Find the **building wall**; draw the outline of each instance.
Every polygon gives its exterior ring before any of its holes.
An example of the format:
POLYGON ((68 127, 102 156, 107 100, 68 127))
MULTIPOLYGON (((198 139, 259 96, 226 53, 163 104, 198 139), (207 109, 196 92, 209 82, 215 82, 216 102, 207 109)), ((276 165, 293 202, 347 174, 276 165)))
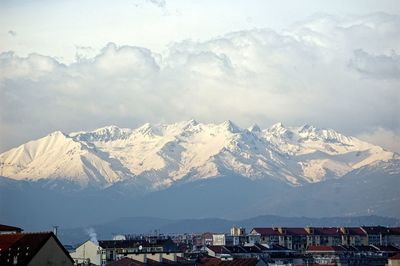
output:
POLYGON ((389 259, 388 262, 388 266, 400 266, 400 260, 393 260, 389 259))
POLYGON ((397 247, 400 247, 400 235, 391 235, 388 237, 388 241, 390 245, 391 244, 397 247))
POLYGON ((77 248, 76 251, 70 254, 72 258, 80 263, 86 261, 89 259, 91 263, 95 264, 96 265, 100 265, 101 263, 101 247, 100 247, 94 243, 92 241, 88 240, 77 248))
POLYGON ((225 234, 213 234, 213 245, 226 245, 225 236, 225 234))
POLYGON ((53 237, 51 237, 44 245, 29 263, 28 266, 41 266, 45 265, 60 266, 73 266, 73 264, 69 257, 67 256, 59 245, 53 237))

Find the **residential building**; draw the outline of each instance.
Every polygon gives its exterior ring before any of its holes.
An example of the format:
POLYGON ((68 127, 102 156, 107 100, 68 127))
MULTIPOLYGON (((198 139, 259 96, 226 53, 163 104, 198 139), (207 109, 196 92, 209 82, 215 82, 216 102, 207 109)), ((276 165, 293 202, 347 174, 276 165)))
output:
POLYGON ((387 228, 382 226, 362 226, 361 228, 367 235, 368 240, 368 244, 373 245, 383 245, 387 244, 387 228))
POLYGON ((0 234, 4 234, 21 233, 23 230, 21 228, 7 225, 0 224, 0 234))
POLYGON ((307 246, 307 238, 308 232, 303 228, 284 228, 280 227, 279 226, 278 231, 280 233, 279 238, 279 245, 280 245, 289 249, 298 250, 305 250, 307 246))
POLYGON ((397 254, 389 258, 388 259, 388 264, 386 265, 391 266, 400 266, 400 253, 397 254))
POLYGON ((311 246, 307 247, 306 254, 308 254, 312 256, 313 260, 313 262, 317 264, 328 265, 347 265, 347 251, 344 247, 340 246, 313 245, 309 245, 311 246))
POLYGON ((391 227, 393 228, 388 228, 388 234, 387 239, 388 243, 397 247, 400 247, 400 227, 391 227))
POLYGON ((11 265, 17 265, 40 266, 44 265, 63 266, 70 266, 74 265, 74 261, 57 238, 51 231, 47 233, 22 233, 0 234, 0 265, 4 266, 11 265))
POLYGON ((342 234, 343 234, 340 229, 341 228, 331 227, 314 227, 311 235, 312 235, 318 239, 318 241, 315 241, 317 245, 328 246, 336 246, 342 244, 342 234))
POLYGON ((364 230, 361 229, 363 228, 357 227, 341 227, 340 230, 342 234, 342 243, 340 244, 347 246, 359 246, 368 245, 368 237, 364 230))
POLYGON ((385 246, 392 245, 400 247, 400 227, 364 226, 362 227, 316 227, 294 228, 287 227, 259 228, 253 228, 248 236, 247 243, 253 244, 258 243, 270 245, 276 245, 278 244, 289 249, 303 251, 309 246, 316 246, 320 245, 325 246, 336 246, 340 245, 349 246, 376 245, 385 246))
POLYGON ((270 245, 279 245, 280 241, 279 242, 279 237, 282 233, 276 228, 254 228, 250 231, 249 240, 250 243, 258 243, 270 245))
POLYGON ((85 263, 91 263, 95 265, 101 265, 101 260, 102 248, 96 243, 95 243, 91 240, 87 240, 81 244, 72 252, 70 254, 73 259, 77 264, 80 263, 84 264, 85 263))
POLYGON ((241 227, 239 227, 233 226, 230 231, 232 237, 233 236, 245 236, 246 234, 245 228, 241 227))
POLYGON ((213 239, 212 241, 213 245, 218 246, 222 246, 227 244, 226 241, 226 235, 224 234, 214 234, 212 235, 213 239))
POLYGON ((201 261, 201 265, 208 266, 266 266, 268 265, 264 260, 255 258, 239 259, 226 260, 215 258, 206 258, 201 261))
POLYGON ((109 262, 114 261, 127 256, 127 254, 147 254, 174 253, 178 252, 177 245, 169 238, 152 238, 144 238, 121 240, 103 240, 99 241, 99 246, 102 248, 101 265, 104 265, 109 262))

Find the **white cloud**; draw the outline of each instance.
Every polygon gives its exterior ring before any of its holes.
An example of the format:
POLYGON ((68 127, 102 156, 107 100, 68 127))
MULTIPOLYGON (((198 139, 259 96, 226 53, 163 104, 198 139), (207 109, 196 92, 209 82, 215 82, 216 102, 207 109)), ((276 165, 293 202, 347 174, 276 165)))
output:
POLYGON ((360 139, 380 146, 390 151, 394 151, 398 153, 400 153, 400 130, 397 129, 396 131, 382 128, 379 127, 369 132, 363 133, 357 136, 360 139))
POLYGON ((172 44, 164 54, 157 54, 146 48, 110 43, 94 56, 82 56, 75 63, 64 65, 50 57, 34 54, 22 58, 10 52, 0 54, 0 91, 1 95, 0 120, 2 127, 2 149, 55 130, 69 131, 94 128, 108 124, 115 124, 132 127, 144 122, 168 122, 192 118, 205 122, 231 119, 243 126, 247 126, 256 122, 263 126, 279 121, 289 124, 311 123, 323 127, 331 127, 349 134, 359 134, 375 127, 399 130, 398 108, 400 104, 399 79, 394 77, 398 70, 398 55, 389 51, 400 51, 400 31, 399 16, 391 16, 384 14, 374 14, 369 16, 340 18, 326 15, 316 16, 282 32, 264 29, 234 32, 202 42, 190 40, 172 44))
POLYGON ((42 77, 47 75, 52 74, 59 68, 64 66, 58 62, 54 58, 37 54, 30 54, 28 57, 24 58, 19 57, 12 52, 6 52, 0 54, 0 65, 1 69, 0 76, 0 80, 10 80, 25 79, 36 80, 42 77))
POLYGON ((391 55, 371 55, 364 51, 360 49, 354 51, 354 57, 350 61, 350 66, 364 75, 369 77, 381 79, 400 79, 400 56, 393 51, 391 55))

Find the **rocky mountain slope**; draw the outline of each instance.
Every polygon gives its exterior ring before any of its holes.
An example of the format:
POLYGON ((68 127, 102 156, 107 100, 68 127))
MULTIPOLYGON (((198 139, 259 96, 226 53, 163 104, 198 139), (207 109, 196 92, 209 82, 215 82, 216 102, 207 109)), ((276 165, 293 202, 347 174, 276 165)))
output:
POLYGON ((307 125, 296 127, 286 127, 280 123, 263 130, 256 125, 246 129, 240 128, 230 121, 219 124, 204 124, 191 120, 173 124, 144 125, 135 129, 129 129, 110 126, 87 132, 76 132, 68 134, 54 132, 40 139, 32 141, 0 154, 0 175, 16 180, 41 181, 56 187, 60 184, 64 185, 71 183, 81 189, 90 187, 104 189, 115 184, 125 183, 148 192, 161 190, 176 184, 208 179, 223 175, 237 175, 254 180, 270 179, 296 186, 339 178, 354 170, 367 166, 375 167, 377 162, 395 161, 399 159, 399 155, 353 137, 345 136, 331 129, 320 129, 307 125))

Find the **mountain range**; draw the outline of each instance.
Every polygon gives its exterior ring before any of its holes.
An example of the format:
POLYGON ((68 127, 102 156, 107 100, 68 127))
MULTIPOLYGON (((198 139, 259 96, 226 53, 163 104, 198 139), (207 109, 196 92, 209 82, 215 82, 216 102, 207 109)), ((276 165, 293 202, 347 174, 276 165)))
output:
MULTIPOLYGON (((204 124, 192 120, 171 124, 147 124, 135 129, 108 126, 88 132, 75 132, 67 134, 58 131, 0 154, 0 210, 4 221, 18 222, 26 215, 57 216, 45 221, 72 225, 90 224, 99 219, 107 220, 102 211, 113 217, 127 216, 126 212, 144 215, 162 214, 162 217, 220 217, 243 218, 266 213, 284 215, 298 215, 319 216, 375 214, 400 217, 400 155, 350 136, 346 136, 331 129, 321 129, 308 125, 296 127, 287 127, 280 123, 264 130, 256 125, 246 129, 239 127, 229 120, 220 124, 204 124), (95 212, 88 216, 84 211, 95 212)), ((26 222, 27 226, 36 227, 43 223, 39 216, 26 222)))

